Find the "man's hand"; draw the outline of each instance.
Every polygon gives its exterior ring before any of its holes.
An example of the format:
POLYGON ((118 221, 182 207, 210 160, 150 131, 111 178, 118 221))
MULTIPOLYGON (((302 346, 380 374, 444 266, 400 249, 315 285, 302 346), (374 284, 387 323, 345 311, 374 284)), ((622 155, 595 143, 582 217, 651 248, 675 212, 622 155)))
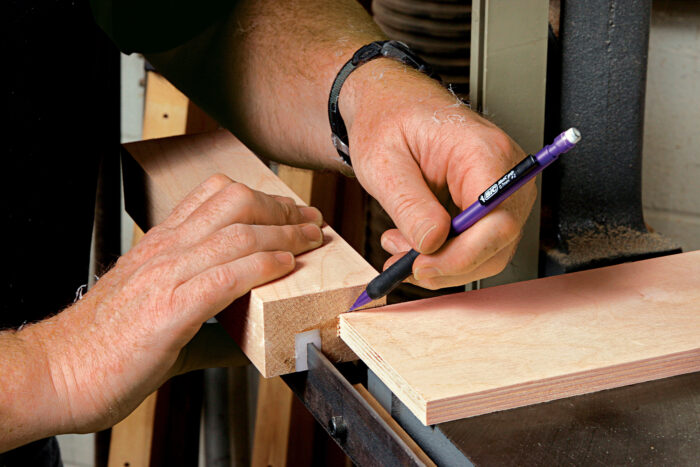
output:
POLYGON ((129 413, 150 393, 171 376, 183 370, 181 356, 184 349, 207 320, 254 287, 285 275, 294 269, 296 255, 322 245, 321 214, 316 208, 296 206, 290 198, 268 196, 217 174, 191 192, 162 224, 150 230, 139 243, 110 270, 83 299, 49 320, 21 332, 25 341, 36 339, 45 347, 52 382, 58 399, 56 409, 62 414, 60 432, 88 432, 111 426, 129 413))
POLYGON ((526 156, 524 152, 500 129, 472 111, 436 82, 390 59, 379 59, 362 66, 350 76, 340 97, 341 109, 349 131, 349 147, 355 173, 365 189, 381 203, 398 227, 384 233, 381 240, 383 248, 393 255, 386 263, 386 268, 412 247, 423 254, 414 262, 412 283, 432 289, 460 285, 496 274, 503 270, 514 253, 522 229, 536 196, 534 183, 529 183, 491 213, 464 233, 443 245, 450 229, 450 218, 476 201, 479 194, 526 156), (450 216, 445 208, 451 201, 459 208, 450 216))
MULTIPOLYGON (((473 227, 440 249, 448 233, 450 216, 444 207, 453 203, 462 209, 474 202, 479 194, 526 155, 503 131, 471 111, 435 81, 392 60, 383 58, 370 61, 353 72, 342 87, 339 103, 342 116, 349 131, 349 149, 355 172, 365 189, 380 201, 400 230, 385 233, 382 245, 394 255, 414 247, 423 254, 415 261, 413 282, 425 287, 436 288, 465 283, 498 273, 508 262, 535 196, 534 183, 527 185, 473 227)), ((150 62, 257 154, 289 164, 314 168, 331 168, 349 174, 331 142, 327 110, 329 92, 336 74, 359 48, 373 41, 387 39, 355 0, 291 0, 282 9, 272 0, 247 0, 236 3, 229 16, 198 37, 170 51, 148 56, 150 62)))

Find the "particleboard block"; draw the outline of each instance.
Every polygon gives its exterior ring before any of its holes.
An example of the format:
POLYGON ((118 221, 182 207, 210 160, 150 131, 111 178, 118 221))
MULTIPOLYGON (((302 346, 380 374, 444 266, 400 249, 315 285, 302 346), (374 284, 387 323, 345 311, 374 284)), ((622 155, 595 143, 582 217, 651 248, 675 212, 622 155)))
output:
POLYGON ((687 253, 406 303, 340 316, 340 336, 424 424, 433 424, 691 372, 700 371, 700 251, 687 253))
MULTIPOLYGON (((297 269, 288 276, 255 289, 247 296, 238 300, 217 317, 262 374, 267 377, 295 372, 294 334, 320 328, 323 352, 336 362, 353 359, 354 355, 336 335, 336 316, 345 312, 377 272, 336 233, 327 225, 323 230, 325 238, 324 246, 297 257, 297 269)), ((267 193, 288 196, 303 204, 301 200, 253 154, 228 131, 220 130, 207 133, 131 143, 124 146, 125 192, 127 211, 144 230, 162 221, 176 204, 194 187, 213 174, 222 173, 253 188, 267 193)))

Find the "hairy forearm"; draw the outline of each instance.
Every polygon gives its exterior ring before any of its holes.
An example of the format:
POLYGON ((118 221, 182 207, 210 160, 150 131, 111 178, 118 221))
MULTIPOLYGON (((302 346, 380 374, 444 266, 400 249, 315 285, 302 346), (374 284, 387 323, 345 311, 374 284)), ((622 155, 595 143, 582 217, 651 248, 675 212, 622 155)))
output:
MULTIPOLYGON (((149 60, 166 76, 223 125, 231 130, 259 155, 304 166, 343 168, 331 143, 327 112, 328 93, 336 73, 360 46, 384 37, 363 8, 353 0, 333 1, 296 0, 282 3, 268 0, 264 1, 244 1, 225 19, 189 43, 168 52, 148 56, 149 60)), ((346 120, 353 111, 355 72, 344 86, 340 101, 341 111, 346 120)), ((369 66, 364 73, 372 72, 369 66)))
POLYGON ((74 305, 47 319, 24 327, 20 331, 0 331, 0 452, 46 437, 63 433, 90 432, 105 428, 117 421, 113 413, 122 401, 112 396, 114 391, 110 379, 119 372, 119 361, 110 357, 119 346, 112 336, 119 336, 120 342, 129 342, 128 336, 114 325, 97 325, 96 308, 101 295, 92 293, 74 305))
POLYGON ((58 432, 61 422, 56 416, 57 402, 47 359, 41 342, 42 324, 27 327, 18 332, 12 331, 0 331, 0 453, 13 448, 58 432))

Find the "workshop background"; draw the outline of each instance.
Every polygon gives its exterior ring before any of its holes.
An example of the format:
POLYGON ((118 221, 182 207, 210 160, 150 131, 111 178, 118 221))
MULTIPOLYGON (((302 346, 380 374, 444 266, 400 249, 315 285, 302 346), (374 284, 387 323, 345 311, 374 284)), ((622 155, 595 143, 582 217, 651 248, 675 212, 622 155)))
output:
MULTIPOLYGON (((644 132, 643 171, 643 202, 645 219, 652 229, 676 241, 686 251, 700 249, 700 159, 697 152, 700 144, 700 3, 692 0, 655 0, 653 4, 649 49, 644 132)), ((121 142, 141 140, 145 76, 142 56, 121 56, 121 142)), ((65 435, 58 437, 66 467, 86 467, 94 465, 94 435, 65 435)), ((122 224, 122 250, 126 251, 131 243, 133 224, 125 213, 122 224)), ((203 465, 202 449, 200 449, 200 465, 203 465)))

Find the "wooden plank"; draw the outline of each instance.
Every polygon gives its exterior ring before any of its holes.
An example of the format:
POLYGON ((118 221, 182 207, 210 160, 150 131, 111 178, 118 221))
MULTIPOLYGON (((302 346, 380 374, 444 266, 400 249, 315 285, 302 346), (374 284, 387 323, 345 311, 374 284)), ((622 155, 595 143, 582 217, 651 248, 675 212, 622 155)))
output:
POLYGON ((218 123, 190 100, 164 77, 155 71, 146 71, 146 85, 142 139, 146 140, 186 134, 192 134, 215 130, 219 127, 218 123))
POLYGON ((157 391, 150 395, 129 415, 112 429, 108 463, 108 467, 122 467, 127 465, 131 467, 148 467, 150 463, 151 448, 153 433, 153 422, 156 406, 157 391))
POLYGON ((319 171, 297 168, 279 164, 277 171, 279 177, 288 186, 306 203, 316 207, 323 213, 324 219, 337 232, 357 251, 362 255, 364 250, 366 223, 366 194, 356 178, 341 177, 336 172, 319 171))
POLYGON ((412 302, 340 316, 340 336, 424 424, 432 424, 697 371, 700 365, 700 251, 687 253, 412 302))
MULTIPOLYGON (((346 361, 354 358, 354 354, 336 337, 336 316, 346 310, 377 272, 337 234, 327 225, 323 230, 325 239, 324 246, 298 257, 296 270, 288 276, 255 289, 219 315, 219 320, 262 374, 267 377, 295 372, 295 334, 316 329, 320 331, 323 351, 334 361, 346 361)), ((255 189, 272 194, 288 196, 303 204, 300 198, 234 137, 225 130, 208 133, 132 143, 123 146, 133 160, 126 157, 123 164, 125 173, 125 194, 127 210, 140 226, 146 229, 162 221, 176 204, 193 188, 214 173, 223 173, 255 189)))
POLYGON ((345 178, 340 180, 342 181, 342 191, 338 201, 339 207, 335 210, 340 212, 335 216, 340 220, 339 231, 343 238, 357 251, 364 256, 365 250, 367 223, 368 214, 367 211, 367 196, 368 196, 356 178, 345 178))
POLYGON ((317 171, 293 167, 282 164, 279 164, 277 173, 280 179, 298 195, 306 204, 311 205, 319 209, 322 213, 326 222, 337 230, 336 221, 340 220, 336 217, 336 188, 339 181, 339 175, 334 172, 329 172, 317 171))
POLYGON ((258 399, 251 466, 256 467, 266 467, 303 466, 312 465, 314 438, 314 426, 315 422, 313 417, 291 391, 280 377, 261 379, 258 391, 258 399))
POLYGON ((187 126, 189 99, 176 88, 165 78, 157 72, 147 71, 146 76, 146 98, 144 108, 144 121, 142 131, 142 139, 148 139, 179 135, 184 134, 187 126))
POLYGON ((277 173, 278 177, 307 204, 314 205, 311 201, 314 178, 314 173, 312 170, 288 166, 283 164, 278 165, 277 173))

